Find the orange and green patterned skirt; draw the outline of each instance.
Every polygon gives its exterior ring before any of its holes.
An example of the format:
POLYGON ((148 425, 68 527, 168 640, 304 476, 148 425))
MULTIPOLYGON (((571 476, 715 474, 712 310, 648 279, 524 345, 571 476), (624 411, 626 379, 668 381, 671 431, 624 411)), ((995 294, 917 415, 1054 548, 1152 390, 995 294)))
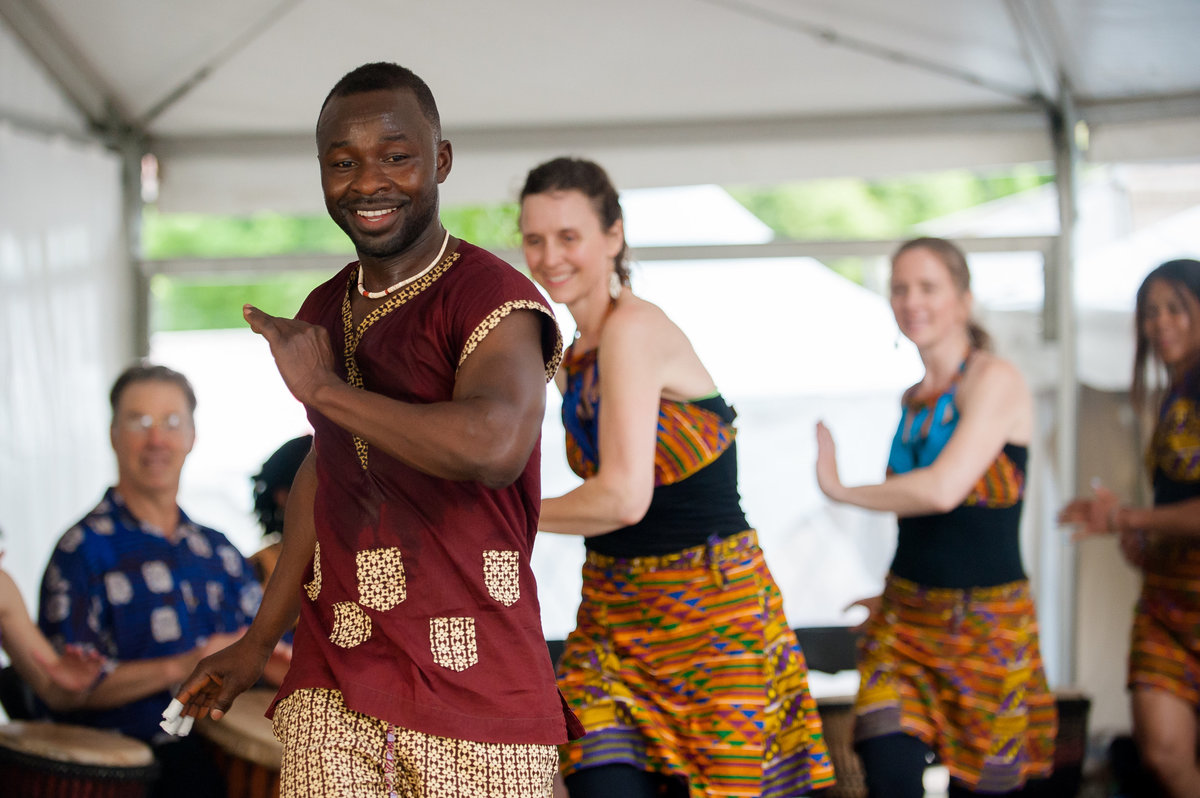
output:
POLYGON ((924 741, 947 768, 952 779, 977 792, 1000 793, 1019 789, 1027 779, 1051 775, 1057 722, 1054 697, 1048 688, 1039 649, 1037 623, 1027 580, 992 587, 968 589, 928 588, 889 574, 879 613, 868 622, 859 657, 860 685, 856 701, 856 740, 896 733, 905 733, 924 741))
POLYGON ((1200 544, 1188 539, 1167 540, 1151 543, 1147 550, 1143 585, 1134 618, 1129 666, 1128 685, 1131 689, 1142 687, 1164 690, 1200 709, 1200 544))
POLYGON ((620 559, 589 553, 583 572, 583 595, 575 631, 568 637, 558 668, 560 689, 588 732, 583 738, 560 747, 563 773, 618 762, 685 780, 694 798, 705 796, 797 796, 834 783, 833 770, 816 707, 807 685, 807 667, 795 636, 785 621, 781 598, 752 530, 671 555, 620 559))

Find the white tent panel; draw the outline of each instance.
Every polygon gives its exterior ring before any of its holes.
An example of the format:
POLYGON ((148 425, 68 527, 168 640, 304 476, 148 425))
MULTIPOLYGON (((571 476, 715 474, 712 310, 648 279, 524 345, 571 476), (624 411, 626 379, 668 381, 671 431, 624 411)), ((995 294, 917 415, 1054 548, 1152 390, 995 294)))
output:
POLYGON ((1039 90, 1038 55, 1064 72, 1081 98, 1089 99, 1195 92, 1200 59, 1193 44, 1200 13, 1190 0, 1055 2, 920 0, 899 4, 878 0, 663 0, 654 3, 620 0, 602 4, 564 4, 548 0, 522 0, 501 7, 478 0, 447 0, 438 4, 371 0, 219 0, 202 4, 130 0, 38 0, 44 9, 133 118, 141 118, 198 75, 194 88, 149 125, 157 136, 308 131, 323 94, 341 73, 365 61, 383 59, 409 64, 432 84, 446 118, 468 128, 491 128, 510 121, 528 126, 769 116, 854 114, 869 111, 981 107, 1015 103, 1039 90))
POLYGON ((1091 144, 1088 153, 1090 160, 1101 163, 1113 163, 1143 161, 1161 161, 1200 160, 1200 119, 1162 119, 1121 123, 1113 122, 1097 125, 1090 135, 1091 144))
POLYGON ((1165 0, 1153 2, 1127 2, 1123 0, 1052 0, 1050 17, 1057 19, 1052 25, 1076 91, 1083 97, 1096 98, 1130 97, 1147 94, 1147 87, 1152 85, 1156 94, 1195 92, 1200 71, 1200 54, 1195 45, 1195 35, 1200 29, 1200 5, 1191 0, 1165 0))
POLYGON ((668 0, 653 3, 625 0, 596 4, 527 0, 501 7, 475 0, 451 0, 435 4, 369 0, 218 3, 210 15, 209 5, 167 3, 138 25, 116 30, 111 20, 143 14, 144 5, 133 0, 90 4, 83 0, 44 0, 67 32, 106 29, 112 38, 78 40, 89 61, 99 64, 124 101, 139 117, 193 71, 213 62, 213 70, 183 99, 150 124, 158 136, 310 131, 323 95, 343 72, 370 60, 392 60, 414 68, 432 86, 445 119, 467 128, 490 128, 510 122, 526 127, 618 121, 676 120, 846 113, 870 110, 994 105, 997 92, 905 64, 877 64, 878 58, 823 41, 787 26, 788 22, 861 30, 860 36, 988 75, 1020 95, 1034 91, 1002 3, 966 4, 927 0, 913 4, 808 2, 801 8, 786 0, 742 4, 668 0), (889 82, 876 79, 881 66, 894 74, 889 82))
POLYGON ((1051 160, 1047 109, 1067 90, 1079 114, 1092 124, 1097 158, 1200 156, 1200 47, 1200 5, 1190 0, 979 0, 917 0, 899 5, 881 0, 614 0, 603 5, 520 0, 502 7, 473 0, 421 3, 374 0, 222 0, 201 4, 170 0, 148 5, 137 0, 0 0, 0 9, 29 41, 55 42, 60 56, 91 76, 91 94, 105 96, 127 123, 147 134, 164 167, 162 209, 232 212, 319 210, 311 191, 313 126, 322 97, 341 73, 369 60, 393 60, 411 66, 433 86, 460 166, 447 188, 447 203, 509 199, 515 181, 535 162, 567 151, 604 161, 624 187, 710 183, 760 183, 846 175, 870 175, 1051 160))
POLYGON ((0 523, 8 553, 2 566, 14 576, 27 598, 34 597, 44 563, 57 536, 98 498, 115 471, 106 431, 108 424, 107 396, 112 379, 132 354, 131 306, 133 293, 128 272, 119 202, 95 202, 95 196, 119 196, 119 163, 98 146, 32 137, 0 125, 0 227, 0 441, 0 523))

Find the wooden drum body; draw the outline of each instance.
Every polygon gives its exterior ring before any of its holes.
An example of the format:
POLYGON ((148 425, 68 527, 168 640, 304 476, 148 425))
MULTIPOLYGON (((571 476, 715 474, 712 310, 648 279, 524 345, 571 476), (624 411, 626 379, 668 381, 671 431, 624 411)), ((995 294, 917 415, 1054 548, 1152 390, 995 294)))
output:
POLYGON ((247 691, 237 698, 228 712, 218 721, 207 719, 197 722, 196 728, 204 736, 219 768, 225 775, 229 798, 278 798, 280 789, 280 769, 282 757, 282 746, 274 736, 271 722, 263 715, 275 694, 274 690, 256 688, 247 691))
POLYGON ((158 767, 148 745, 113 731, 38 721, 16 721, 0 725, 0 793, 25 798, 144 798, 158 775, 158 767))

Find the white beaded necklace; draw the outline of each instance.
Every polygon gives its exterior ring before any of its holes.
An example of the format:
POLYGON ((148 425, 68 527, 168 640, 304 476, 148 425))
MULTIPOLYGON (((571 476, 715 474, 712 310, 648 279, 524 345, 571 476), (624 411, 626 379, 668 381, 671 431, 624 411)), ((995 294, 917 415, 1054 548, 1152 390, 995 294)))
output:
POLYGON ((427 274, 441 259, 447 247, 449 238, 449 230, 445 234, 441 248, 433 260, 421 271, 396 283, 382 291, 370 292, 363 287, 364 272, 361 263, 358 272, 357 288, 361 295, 369 299, 381 299, 427 274))

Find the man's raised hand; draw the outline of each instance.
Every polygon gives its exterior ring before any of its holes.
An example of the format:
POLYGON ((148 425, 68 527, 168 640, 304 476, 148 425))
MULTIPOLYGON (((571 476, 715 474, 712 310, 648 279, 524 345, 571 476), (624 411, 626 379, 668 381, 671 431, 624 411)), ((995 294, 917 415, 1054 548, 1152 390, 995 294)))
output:
POLYGON ((243 314, 252 330, 266 338, 279 371, 288 389, 302 403, 311 404, 317 390, 324 385, 340 381, 334 372, 334 357, 328 333, 323 327, 292 319, 272 316, 251 305, 243 306, 243 314))

